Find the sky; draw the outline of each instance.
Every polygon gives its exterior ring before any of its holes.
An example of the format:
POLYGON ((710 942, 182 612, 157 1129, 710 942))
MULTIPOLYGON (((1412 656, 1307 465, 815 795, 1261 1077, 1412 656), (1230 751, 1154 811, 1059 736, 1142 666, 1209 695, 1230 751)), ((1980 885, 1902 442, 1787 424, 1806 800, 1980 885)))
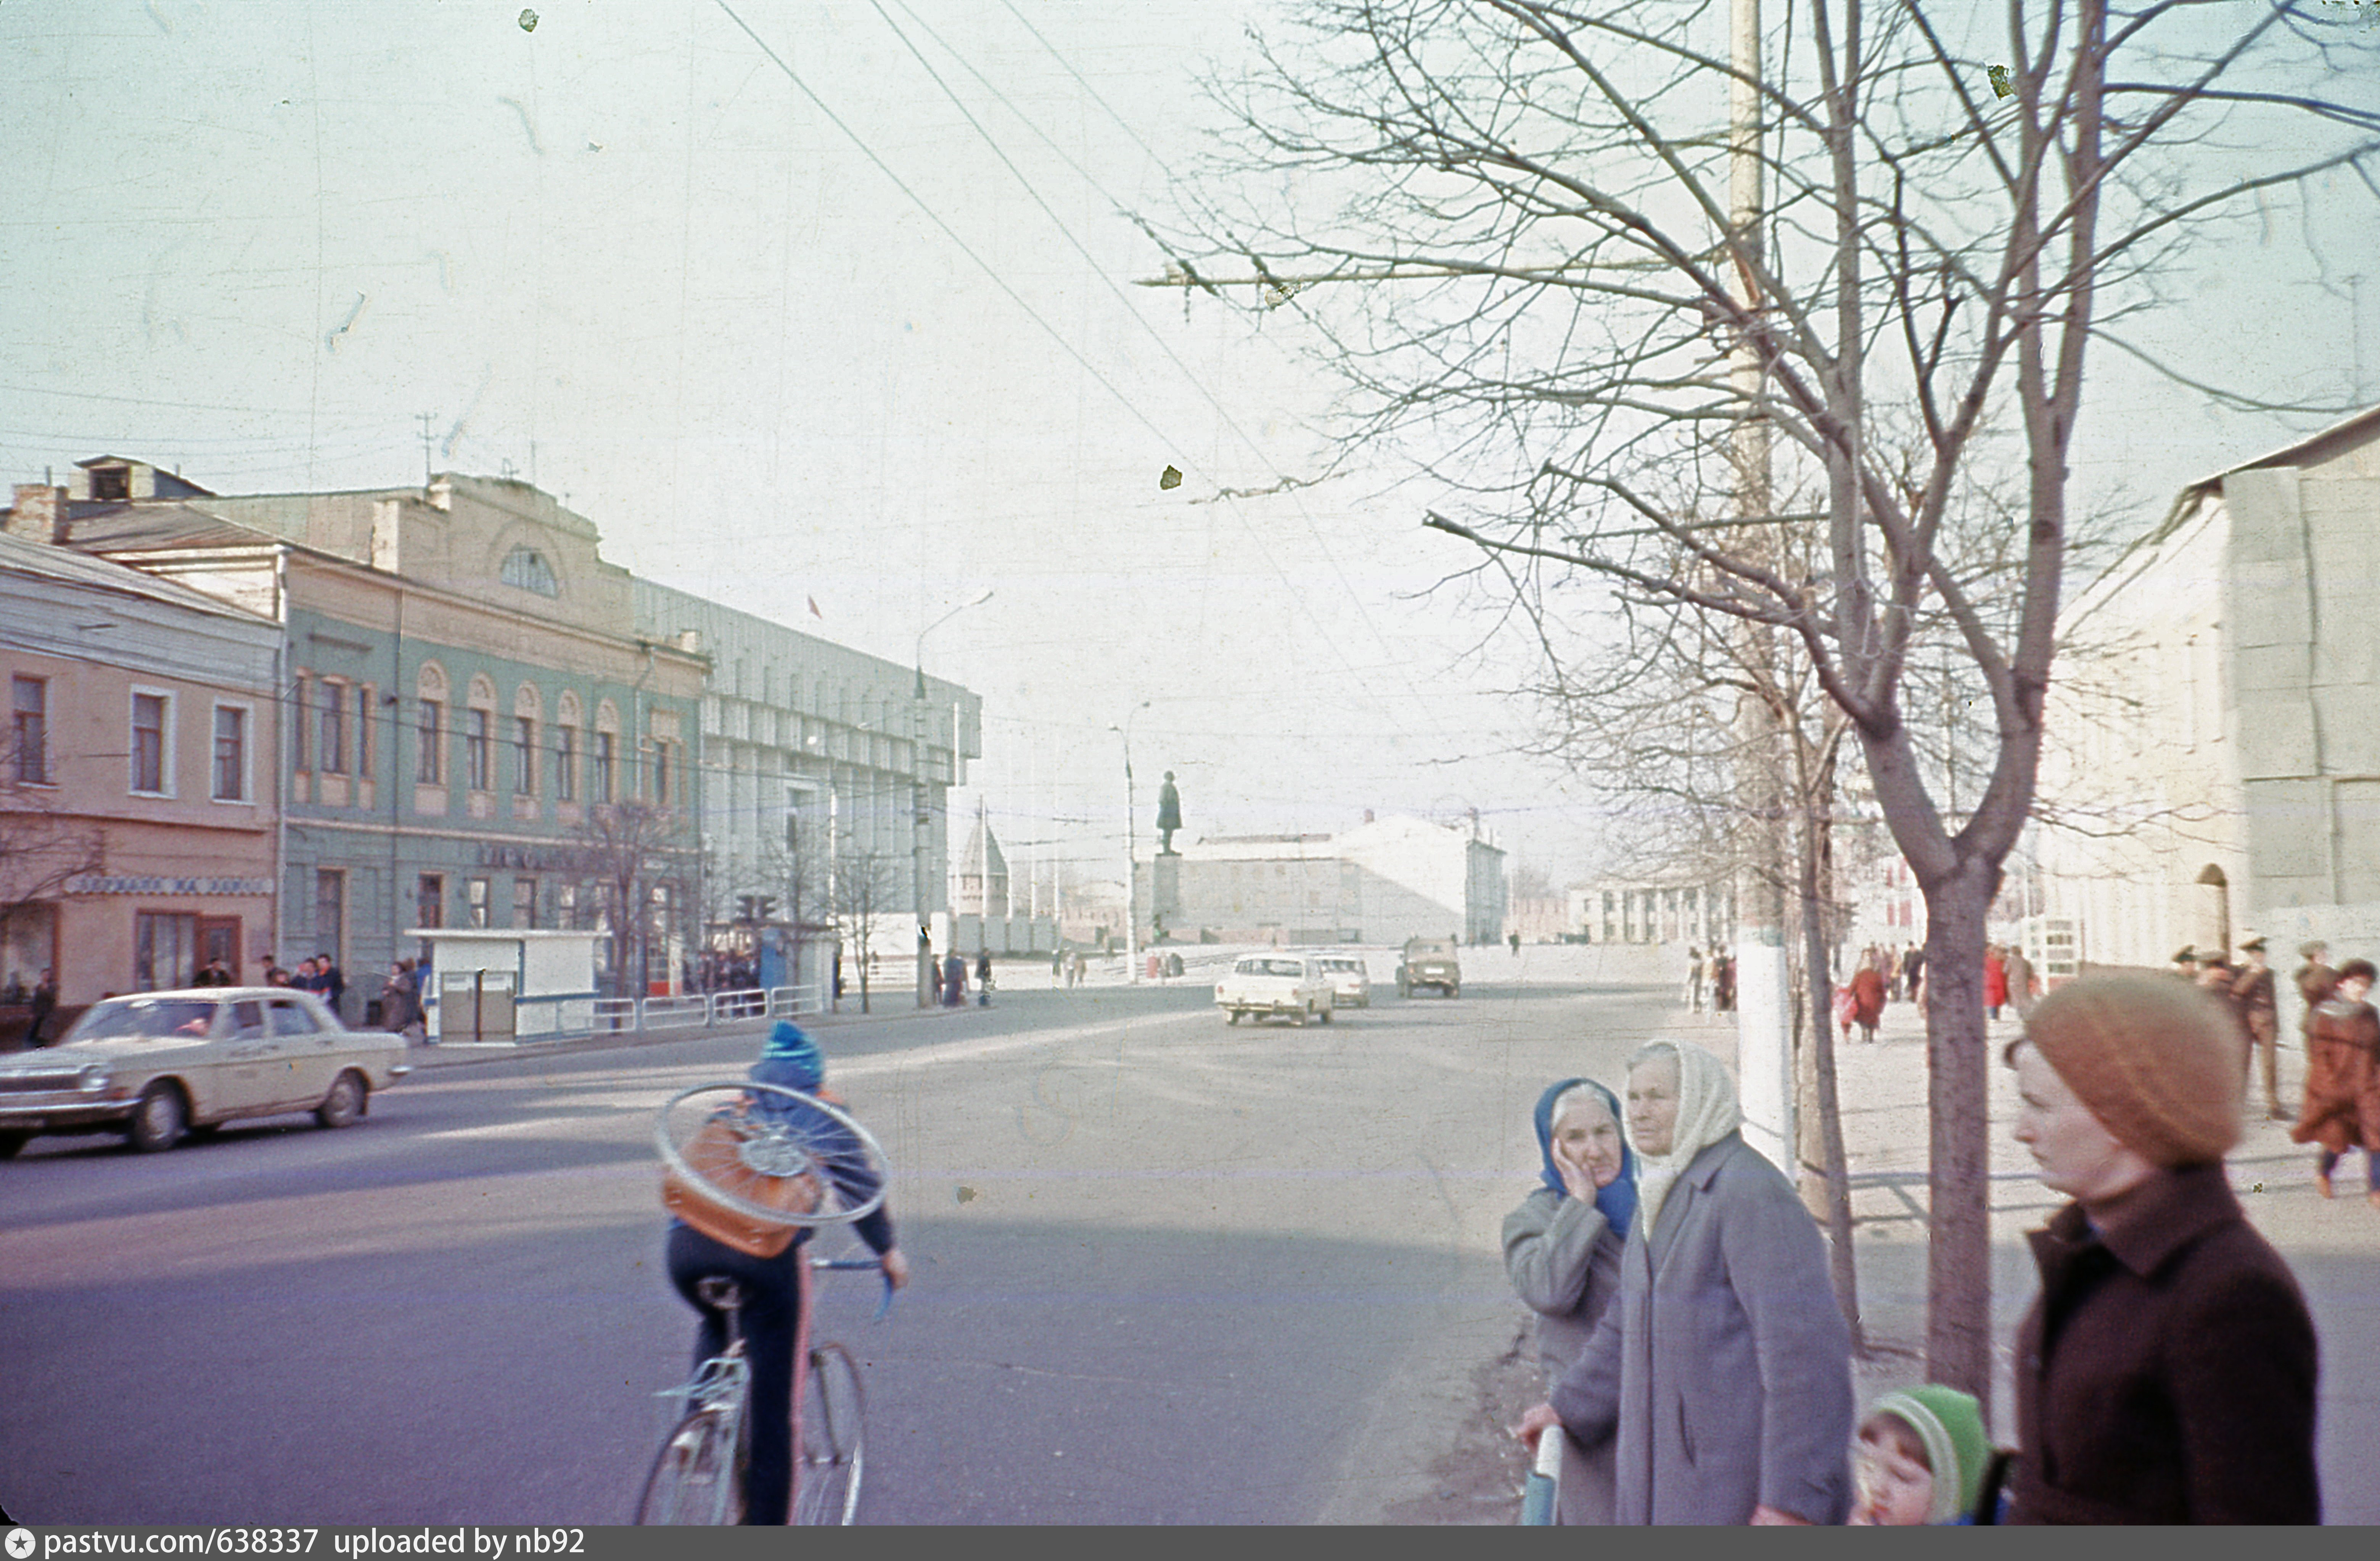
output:
MULTIPOLYGON (((1189 835, 1346 828, 1368 809, 1479 821, 1502 846, 1560 881, 1628 860, 1585 792, 1521 750, 1530 737, 1529 649, 1475 594, 1441 584, 1471 563, 1461 543, 1420 528, 1428 497, 1365 476, 1237 499, 1321 470, 1334 385, 1301 356, 1293 311, 1251 317, 1180 290, 1139 287, 1165 260, 1124 213, 1165 213, 1217 118, 1196 78, 1243 68, 1257 0, 1084 5, 1038 0, 378 0, 367 6, 285 0, 48 0, 0 8, 13 85, 1 122, 0 462, 21 482, 101 452, 156 460, 220 493, 360 488, 419 482, 425 468, 527 477, 596 522, 606 556, 645 576, 965 683, 983 697, 985 750, 953 807, 986 806, 1013 861, 1121 862, 1126 725, 1143 851, 1162 771, 1177 772, 1189 835)), ((2380 346, 2372 203, 2352 185, 2275 197, 2242 237, 2168 280, 2178 309, 2133 332, 2143 344, 2272 397, 2353 400, 2380 346)), ((2106 353, 2074 463, 2082 492, 2146 524, 2182 484, 2323 421, 2231 414, 2106 353)))

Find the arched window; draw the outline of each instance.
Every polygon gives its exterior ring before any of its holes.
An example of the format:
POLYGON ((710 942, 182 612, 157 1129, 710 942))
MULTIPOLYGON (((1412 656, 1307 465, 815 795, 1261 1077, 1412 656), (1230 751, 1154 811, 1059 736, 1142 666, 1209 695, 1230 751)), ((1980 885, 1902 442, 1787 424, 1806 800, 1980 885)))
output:
POLYGON ((559 593, 558 581, 549 563, 541 553, 525 546, 516 546, 505 555, 500 567, 499 579, 505 585, 548 598, 557 598, 559 593))
POLYGON ((618 711, 611 701, 605 700, 599 704, 593 722, 594 729, 590 750, 590 801, 599 804, 610 804, 618 797, 618 751, 620 723, 618 711))
POLYGON ((464 734, 467 787, 473 791, 492 791, 494 779, 495 690, 492 681, 482 675, 475 675, 469 684, 464 718, 464 734))
POLYGON ((445 774, 445 739, 449 694, 448 679, 441 665, 425 661, 417 676, 417 783, 426 785, 443 786, 445 774))
POLYGON ((579 754, 583 716, 580 702, 575 691, 566 689, 558 696, 551 743, 554 754, 555 797, 559 802, 575 802, 578 796, 579 754))

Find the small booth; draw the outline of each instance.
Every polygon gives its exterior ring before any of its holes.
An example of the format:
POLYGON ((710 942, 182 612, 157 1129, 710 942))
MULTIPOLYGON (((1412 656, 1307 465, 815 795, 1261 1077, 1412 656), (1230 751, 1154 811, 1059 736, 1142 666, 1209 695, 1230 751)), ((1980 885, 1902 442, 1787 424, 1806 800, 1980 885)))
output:
POLYGON ((589 930, 410 929, 405 935, 424 942, 431 950, 421 990, 428 1040, 440 1044, 509 1044, 551 1037, 589 1033, 594 1025, 596 945, 602 933, 589 930))

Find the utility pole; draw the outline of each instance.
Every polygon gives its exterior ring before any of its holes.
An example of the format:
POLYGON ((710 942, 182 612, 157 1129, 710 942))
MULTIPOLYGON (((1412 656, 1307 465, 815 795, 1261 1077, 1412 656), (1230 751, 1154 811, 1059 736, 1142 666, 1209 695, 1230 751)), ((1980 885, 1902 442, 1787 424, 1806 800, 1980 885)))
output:
POLYGON ((1136 811, 1129 742, 1129 728, 1133 718, 1153 701, 1142 701, 1130 712, 1122 726, 1111 726, 1123 738, 1126 788, 1126 859, 1124 921, 1127 981, 1135 985, 1141 982, 1136 944, 1136 811))
MULTIPOLYGON (((915 647, 911 729, 913 900, 917 935, 916 985, 918 1006, 929 1007, 933 1002, 933 957, 930 929, 930 901, 926 861, 932 816, 930 786, 927 762, 927 687, 922 669, 922 646, 928 635, 955 616, 990 600, 994 592, 989 588, 978 596, 948 611, 918 632, 915 647)), ((954 726, 952 747, 955 755, 959 738, 954 726)))

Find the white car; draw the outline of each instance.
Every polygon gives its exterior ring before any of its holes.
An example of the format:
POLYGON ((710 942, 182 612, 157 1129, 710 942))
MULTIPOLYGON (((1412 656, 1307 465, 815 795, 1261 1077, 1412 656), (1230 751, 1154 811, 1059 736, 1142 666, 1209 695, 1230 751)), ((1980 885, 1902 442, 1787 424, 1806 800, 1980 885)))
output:
POLYGON ((169 990, 104 999, 87 1009, 57 1045, 0 1057, 0 1159, 12 1158, 33 1135, 120 1132, 136 1151, 170 1150, 188 1131, 206 1129, 234 1118, 308 1113, 323 1128, 343 1128, 365 1115, 370 1094, 411 1072, 403 1038, 386 1032, 347 1031, 316 994, 286 987, 169 990))
POLYGON ((1332 982, 1336 1006, 1369 1008, 1371 986, 1366 961, 1360 956, 1342 954, 1319 954, 1314 957, 1326 978, 1332 982))
POLYGON ((1334 1003, 1332 983, 1312 957, 1291 954, 1243 956, 1215 986, 1215 1003, 1225 1012, 1228 1024, 1235 1024, 1244 1017, 1293 1018, 1301 1027, 1317 1016, 1324 1024, 1331 1021, 1334 1003))

